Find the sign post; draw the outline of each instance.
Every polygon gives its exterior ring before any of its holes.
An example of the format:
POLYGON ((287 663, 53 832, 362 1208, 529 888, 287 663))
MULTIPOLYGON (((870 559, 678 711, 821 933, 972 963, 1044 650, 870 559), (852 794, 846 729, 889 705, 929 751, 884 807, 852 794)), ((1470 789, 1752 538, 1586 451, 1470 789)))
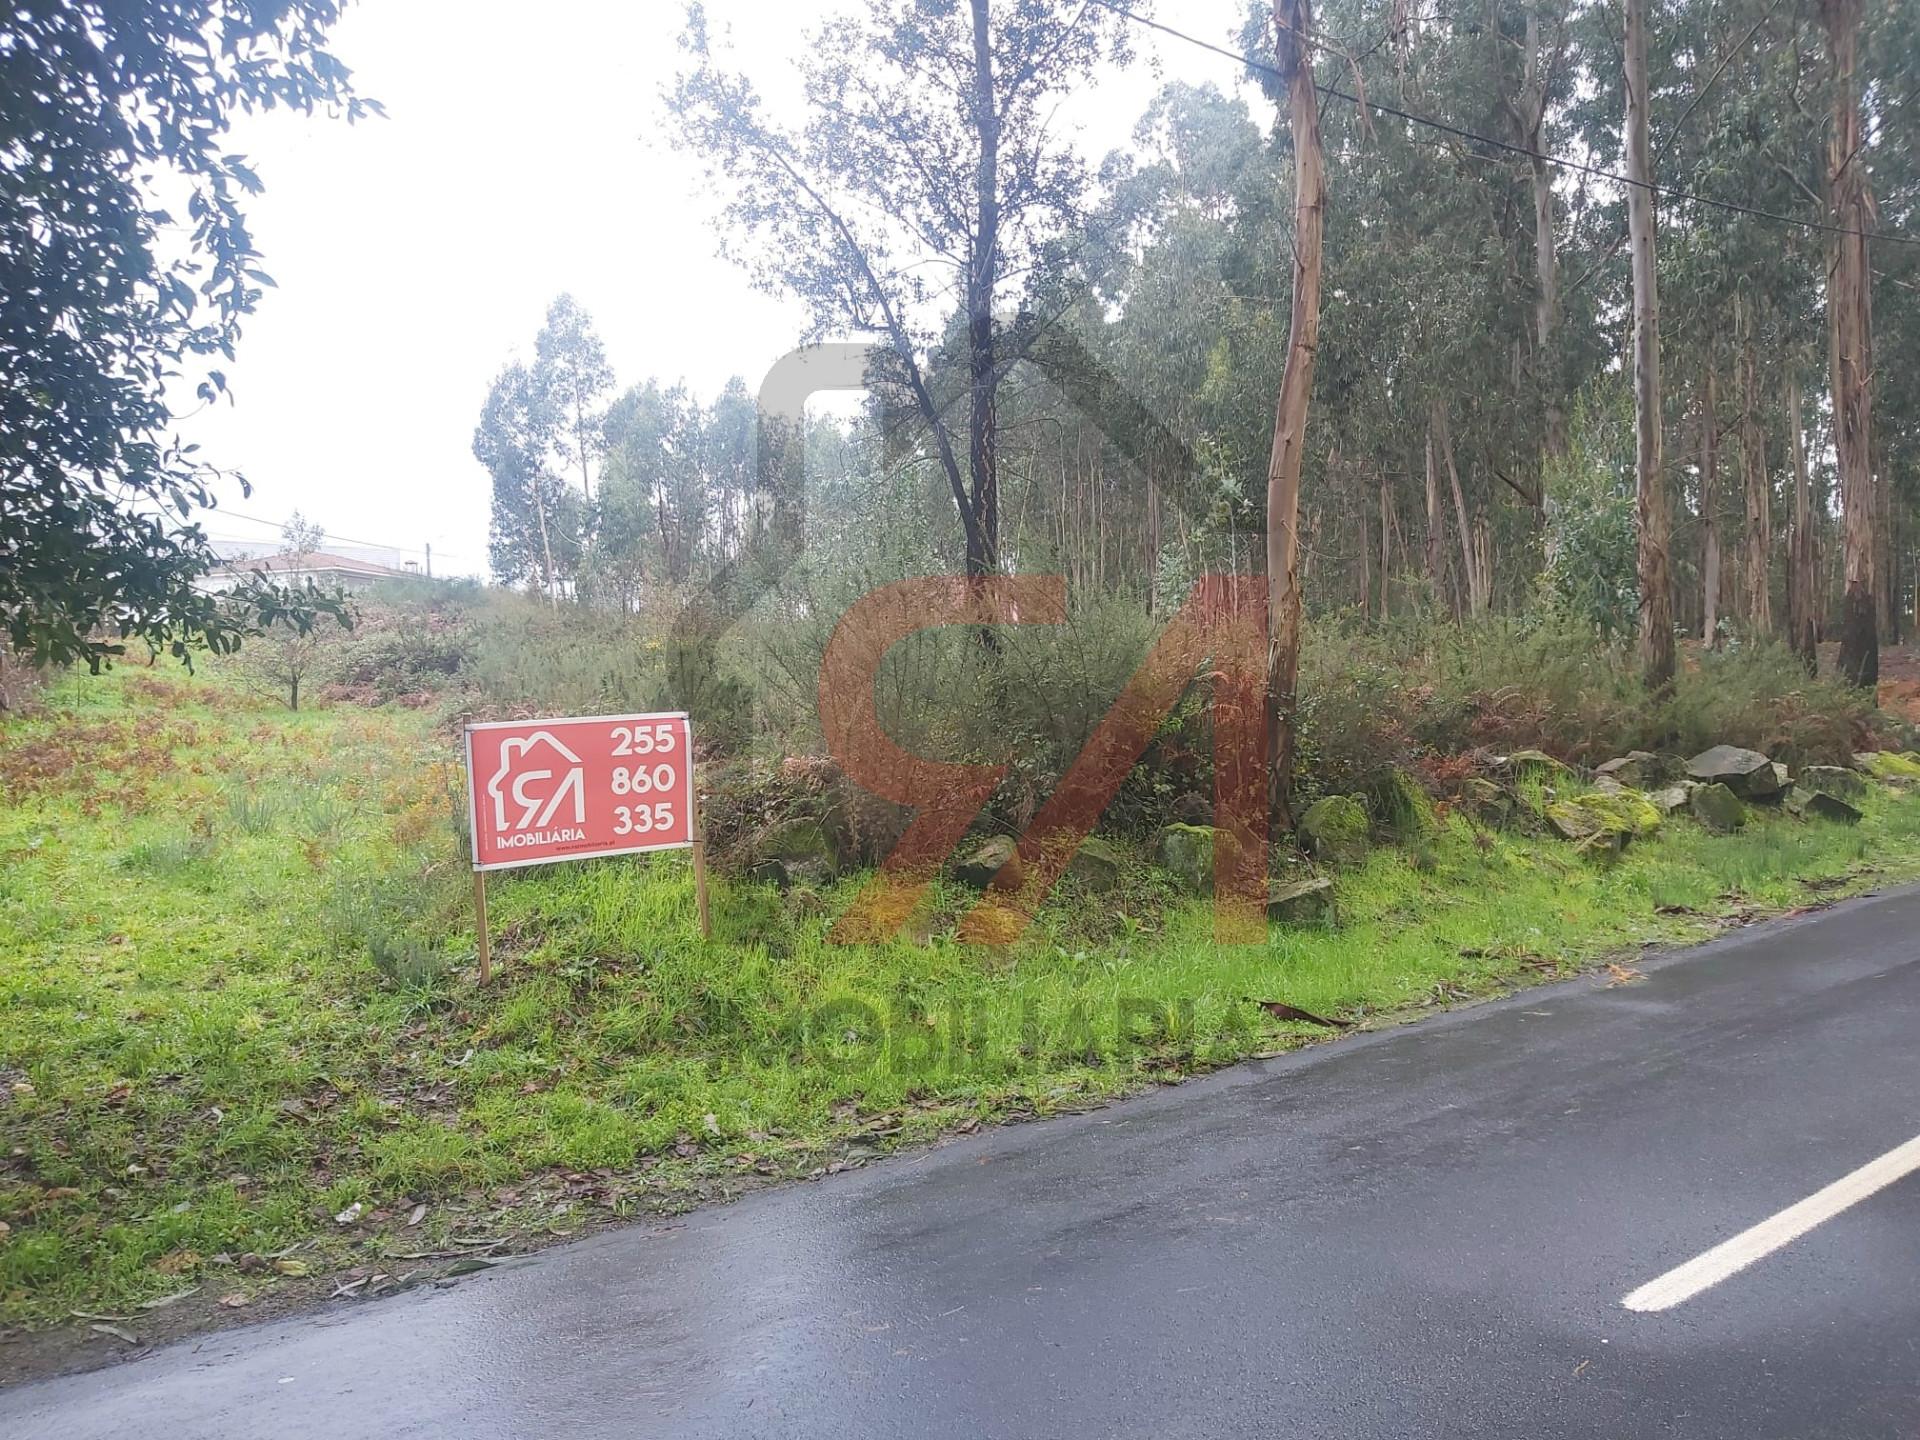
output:
POLYGON ((487 896, 484 870, 476 868, 473 873, 477 939, 479 980, 482 985, 489 985, 491 978, 491 955, 487 911, 487 896))
POLYGON ((485 873, 492 870, 679 848, 692 848, 701 934, 710 934, 703 840, 699 830, 689 715, 680 712, 601 717, 575 717, 469 724, 464 733, 481 983, 491 978, 491 959, 486 917, 485 873))

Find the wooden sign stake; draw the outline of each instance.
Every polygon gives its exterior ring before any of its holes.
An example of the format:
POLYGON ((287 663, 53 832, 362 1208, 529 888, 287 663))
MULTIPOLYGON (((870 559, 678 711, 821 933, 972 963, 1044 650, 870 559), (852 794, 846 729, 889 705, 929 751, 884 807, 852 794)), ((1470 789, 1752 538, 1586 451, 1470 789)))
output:
POLYGON ((479 983, 484 986, 490 983, 492 972, 485 872, 476 869, 473 874, 479 973, 479 983))

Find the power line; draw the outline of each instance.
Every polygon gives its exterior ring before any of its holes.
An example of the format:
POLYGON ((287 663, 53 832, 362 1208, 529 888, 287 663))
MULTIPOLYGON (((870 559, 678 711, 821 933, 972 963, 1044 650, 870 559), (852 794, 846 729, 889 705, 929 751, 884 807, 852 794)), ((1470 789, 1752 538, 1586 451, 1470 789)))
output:
MULTIPOLYGON (((1920 245, 1920 238, 1887 231, 1864 231, 1773 212, 1646 181, 1638 181, 1605 168, 1543 152, 1388 105, 1370 98, 1364 100, 1332 85, 1315 81, 1315 88, 1323 94, 1357 105, 1364 111, 1371 110, 1498 150, 1627 186, 1640 186, 1653 194, 1784 225, 1844 236, 1855 236, 1901 244, 1920 245)), ((1105 0, 1089 0, 1119 16, 1283 81, 1289 78, 1277 68, 1105 0)))
MULTIPOLYGON (((428 552, 419 547, 405 546, 356 538, 329 530, 323 529, 321 533, 328 539, 356 545, 408 554, 424 554, 428 552)), ((286 529, 287 521, 273 521, 250 515, 222 506, 212 507, 212 513, 267 526, 280 530, 286 529)), ((440 559, 459 559, 466 558, 451 552, 442 552, 440 559)), ((252 543, 241 541, 235 543, 252 543)))

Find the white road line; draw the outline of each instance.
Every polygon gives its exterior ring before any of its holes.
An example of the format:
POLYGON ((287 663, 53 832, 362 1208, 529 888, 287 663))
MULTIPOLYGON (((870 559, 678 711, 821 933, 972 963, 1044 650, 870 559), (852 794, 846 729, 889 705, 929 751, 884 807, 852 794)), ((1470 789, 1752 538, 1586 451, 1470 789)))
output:
POLYGON ((1628 1310, 1654 1313, 1673 1308, 1788 1244, 1839 1213, 1920 1168, 1920 1139, 1919 1135, 1802 1200, 1627 1294, 1621 1302, 1628 1310))

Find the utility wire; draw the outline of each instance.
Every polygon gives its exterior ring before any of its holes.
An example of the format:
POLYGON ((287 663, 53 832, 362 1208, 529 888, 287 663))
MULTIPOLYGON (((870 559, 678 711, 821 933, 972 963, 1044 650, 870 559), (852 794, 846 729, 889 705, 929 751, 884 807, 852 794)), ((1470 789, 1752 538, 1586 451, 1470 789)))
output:
MULTIPOLYGON (((418 547, 411 547, 360 539, 324 529, 320 532, 328 539, 356 545, 408 554, 423 554, 427 552, 418 547)), ((224 506, 214 507, 212 513, 284 530, 287 521, 272 521, 240 512, 224 506)), ((441 558, 452 559, 464 558, 451 552, 443 552, 441 558)), ((235 543, 253 543, 246 540, 235 543)))
MULTIPOLYGON (((1391 106, 1370 98, 1364 100, 1333 85, 1316 82, 1314 87, 1323 94, 1372 110, 1471 142, 1626 186, 1639 186, 1654 194, 1792 227, 1845 236, 1856 236, 1899 244, 1920 245, 1920 238, 1887 231, 1863 231, 1765 210, 1645 181, 1637 181, 1604 167, 1549 154, 1391 106)), ((1089 0, 1116 15, 1231 60, 1247 68, 1283 81, 1288 78, 1275 66, 1266 64, 1128 9, 1110 0, 1089 0)))

